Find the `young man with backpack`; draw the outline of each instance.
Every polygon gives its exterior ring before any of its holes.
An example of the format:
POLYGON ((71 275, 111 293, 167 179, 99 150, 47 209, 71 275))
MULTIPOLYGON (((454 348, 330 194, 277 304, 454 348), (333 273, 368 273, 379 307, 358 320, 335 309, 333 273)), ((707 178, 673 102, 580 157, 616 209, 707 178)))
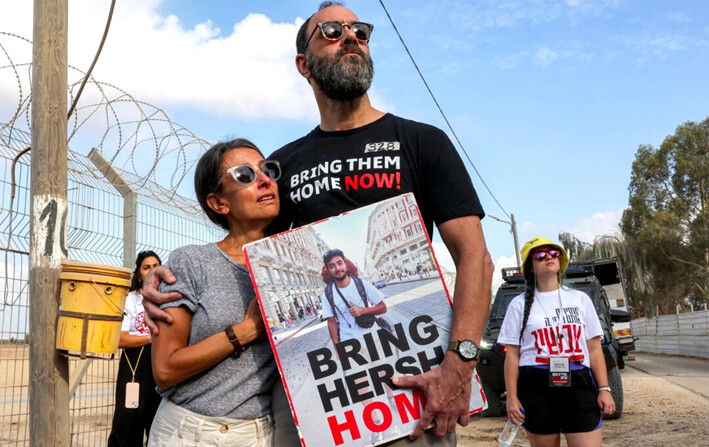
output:
POLYGON ((329 333, 334 345, 341 341, 355 338, 364 343, 363 334, 380 329, 375 322, 376 316, 384 314, 387 310, 383 294, 370 283, 359 278, 349 271, 345 257, 342 251, 338 249, 332 249, 324 254, 323 261, 331 280, 327 285, 323 294, 323 318, 327 321, 329 333))

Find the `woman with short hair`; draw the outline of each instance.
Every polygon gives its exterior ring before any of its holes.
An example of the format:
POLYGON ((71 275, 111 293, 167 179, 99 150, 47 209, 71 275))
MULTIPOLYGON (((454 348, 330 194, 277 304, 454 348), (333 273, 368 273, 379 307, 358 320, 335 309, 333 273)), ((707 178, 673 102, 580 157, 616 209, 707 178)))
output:
POLYGON ((250 447, 270 447, 273 443, 273 421, 271 415, 271 391, 279 377, 244 257, 243 245, 264 237, 266 227, 279 212, 279 198, 276 182, 282 173, 278 162, 265 160, 259 149, 247 139, 237 139, 213 146, 200 158, 195 171, 195 191, 201 207, 212 221, 229 232, 224 239, 216 243, 186 246, 174 251, 166 264, 176 276, 178 282, 162 285, 161 291, 181 293, 182 298, 162 306, 173 318, 171 326, 159 321, 159 335, 155 337, 152 361, 155 378, 163 397, 150 434, 150 446, 211 445, 250 447))

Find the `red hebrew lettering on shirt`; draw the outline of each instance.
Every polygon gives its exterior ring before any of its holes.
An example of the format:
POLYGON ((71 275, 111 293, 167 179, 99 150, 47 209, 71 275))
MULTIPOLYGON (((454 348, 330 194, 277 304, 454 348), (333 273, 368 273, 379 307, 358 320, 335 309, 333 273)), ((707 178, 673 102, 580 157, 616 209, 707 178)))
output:
POLYGON ((556 337, 556 327, 547 327, 538 329, 532 332, 534 339, 534 345, 537 350, 537 355, 541 355, 546 347, 549 355, 568 354, 578 354, 571 357, 575 360, 583 360, 584 356, 579 354, 584 354, 581 347, 582 335, 582 327, 577 324, 564 324, 561 329, 561 334, 565 335, 560 339, 556 337))

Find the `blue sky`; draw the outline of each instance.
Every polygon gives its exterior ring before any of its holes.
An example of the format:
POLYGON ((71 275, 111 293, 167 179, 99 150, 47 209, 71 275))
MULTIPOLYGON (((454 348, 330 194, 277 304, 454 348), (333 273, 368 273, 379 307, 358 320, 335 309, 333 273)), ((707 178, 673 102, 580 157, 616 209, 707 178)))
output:
MULTIPOLYGON (((467 153, 459 147, 487 213, 509 220, 505 213, 515 213, 521 243, 539 234, 556 240, 559 231, 570 231, 588 242, 600 234, 614 233, 627 200, 632 161, 639 144, 658 145, 682 123, 709 117, 709 3, 704 1, 605 0, 451 1, 386 0, 385 5, 467 153), (468 156, 504 210, 500 208, 472 169, 468 156)), ((93 75, 165 110, 171 119, 212 143, 229 136, 248 136, 267 153, 313 129, 319 120, 309 85, 298 75, 293 64, 295 32, 304 19, 317 9, 318 1, 258 1, 123 0, 118 3, 108 41, 93 75)), ((363 20, 376 25, 370 44, 376 71, 371 96, 376 107, 408 118, 431 123, 451 133, 416 72, 378 0, 344 2, 363 20)), ((69 63, 86 70, 102 33, 109 0, 69 0, 70 16, 69 63)), ((514 264, 513 242, 508 225, 487 218, 483 222, 489 249, 498 267, 514 264)), ((0 30, 31 38, 32 1, 3 1, 0 30)), ((0 122, 5 122, 15 108, 17 81, 0 69, 0 122)), ((14 60, 31 60, 31 51, 21 45, 9 47, 14 60)), ((88 152, 91 138, 78 136, 71 148, 88 152)))

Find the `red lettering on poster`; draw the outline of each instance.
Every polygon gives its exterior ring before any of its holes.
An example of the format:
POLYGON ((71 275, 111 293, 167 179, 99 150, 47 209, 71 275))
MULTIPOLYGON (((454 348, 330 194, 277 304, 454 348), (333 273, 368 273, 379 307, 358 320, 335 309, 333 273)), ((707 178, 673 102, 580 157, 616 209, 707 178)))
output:
POLYGON ((382 402, 374 401, 364 407, 363 417, 365 425, 371 432, 382 432, 390 428, 393 419, 391 410, 389 406, 382 402), (379 410, 383 418, 382 422, 378 424, 374 421, 373 414, 374 410, 379 410))
POLYGON ((341 424, 337 422, 337 417, 333 415, 327 418, 328 422, 335 444, 340 445, 344 443, 342 432, 347 430, 351 431, 352 439, 355 440, 361 437, 353 411, 351 410, 345 412, 345 421, 341 424))
POLYGON ((398 412, 402 422, 405 424, 409 422, 409 415, 414 420, 420 419, 421 415, 421 409, 425 407, 426 403, 426 398, 423 392, 418 389, 413 389, 412 396, 413 400, 409 401, 406 394, 400 394, 395 396, 395 400, 398 412))

